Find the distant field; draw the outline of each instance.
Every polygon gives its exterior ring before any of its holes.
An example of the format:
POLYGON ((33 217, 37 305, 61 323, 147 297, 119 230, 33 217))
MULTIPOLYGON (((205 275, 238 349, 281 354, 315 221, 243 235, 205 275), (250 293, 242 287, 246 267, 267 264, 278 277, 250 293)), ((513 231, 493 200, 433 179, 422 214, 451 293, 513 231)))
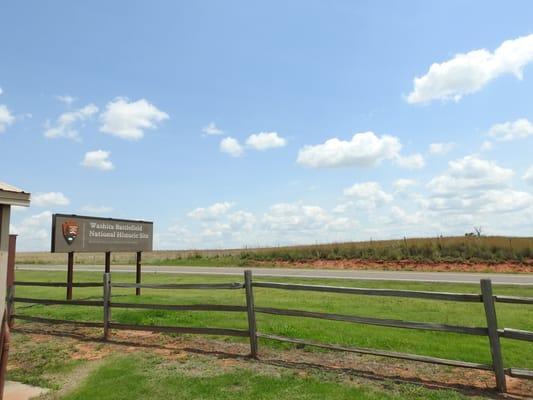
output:
MULTIPOLYGON (((165 250, 143 253, 143 264, 180 265, 215 265, 224 266, 231 265, 244 266, 256 263, 295 262, 324 260, 347 260, 392 261, 409 260, 425 262, 484 262, 488 263, 509 262, 531 262, 533 258, 533 237, 518 237, 484 236, 479 237, 462 236, 458 237, 415 238, 407 239, 338 243, 277 247, 210 250, 189 250, 173 251, 165 250)), ((66 264, 66 254, 52 254, 48 252, 19 252, 16 257, 17 263, 37 263, 66 264)), ((81 253, 75 255, 75 262, 79 264, 103 264, 104 254, 81 253)), ((112 263, 127 264, 135 263, 134 254, 116 253, 112 255, 112 263)))

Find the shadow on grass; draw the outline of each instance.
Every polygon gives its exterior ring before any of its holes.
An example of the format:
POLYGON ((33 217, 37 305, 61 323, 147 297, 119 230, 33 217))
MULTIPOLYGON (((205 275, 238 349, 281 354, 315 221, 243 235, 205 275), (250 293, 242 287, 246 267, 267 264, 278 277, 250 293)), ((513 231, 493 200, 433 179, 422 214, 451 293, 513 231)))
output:
MULTIPOLYGON (((260 364, 296 370, 312 370, 365 379, 382 383, 411 384, 434 390, 454 390, 464 395, 471 396, 481 396, 496 399, 525 399, 524 395, 511 393, 501 394, 492 389, 457 383, 453 383, 409 377, 391 374, 380 374, 376 372, 362 369, 343 367, 333 367, 317 363, 309 362, 288 361, 279 358, 261 357, 254 359, 247 355, 217 350, 210 350, 183 346, 178 349, 189 353, 215 357, 219 359, 233 359, 248 362, 252 361, 260 364)), ((47 335, 74 339, 82 342, 106 344, 141 348, 157 350, 162 349, 176 350, 176 348, 170 348, 164 344, 149 343, 120 339, 113 339, 105 340, 99 337, 89 335, 85 332, 72 332, 55 329, 40 329, 28 327, 14 327, 12 331, 27 334, 47 335)))

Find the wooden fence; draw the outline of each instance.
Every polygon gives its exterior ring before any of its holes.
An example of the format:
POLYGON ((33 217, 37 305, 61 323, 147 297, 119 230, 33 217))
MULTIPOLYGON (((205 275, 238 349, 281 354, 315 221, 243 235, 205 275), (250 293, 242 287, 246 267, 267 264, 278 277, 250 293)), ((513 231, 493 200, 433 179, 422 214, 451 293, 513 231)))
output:
POLYGON ((146 284, 116 283, 111 281, 111 274, 105 272, 102 283, 74 283, 73 287, 103 287, 103 300, 58 300, 15 297, 15 287, 22 286, 66 287, 66 283, 42 282, 25 282, 15 281, 14 286, 8 288, 8 307, 10 324, 15 319, 32 322, 56 324, 72 324, 82 326, 103 328, 104 339, 109 339, 110 329, 136 330, 160 332, 249 337, 250 343, 250 356, 256 358, 258 355, 258 338, 319 347, 326 349, 342 351, 458 367, 494 371, 498 391, 506 392, 506 375, 533 380, 533 370, 504 367, 500 342, 501 337, 510 339, 533 342, 533 332, 508 328, 499 329, 496 314, 496 303, 507 303, 527 305, 533 305, 533 298, 493 295, 491 281, 485 279, 480 281, 481 294, 435 292, 404 290, 361 288, 269 282, 253 282, 251 271, 244 271, 244 283, 190 284, 146 284), (383 350, 354 347, 349 347, 259 332, 256 321, 256 313, 285 316, 313 318, 387 327, 446 332, 488 337, 492 361, 491 365, 383 350), (486 322, 486 326, 472 327, 413 321, 389 319, 255 306, 253 288, 263 288, 293 291, 305 291, 373 296, 409 298, 442 301, 483 303, 486 322), (132 309, 188 311, 247 312, 248 330, 210 327, 187 327, 142 325, 117 323, 112 321, 112 308, 132 309), (112 301, 112 288, 120 288, 181 290, 194 289, 217 290, 245 290, 246 306, 213 304, 174 305, 162 304, 130 303, 112 301), (48 305, 94 306, 103 308, 103 322, 93 322, 64 320, 20 315, 16 314, 14 306, 15 302, 48 305))

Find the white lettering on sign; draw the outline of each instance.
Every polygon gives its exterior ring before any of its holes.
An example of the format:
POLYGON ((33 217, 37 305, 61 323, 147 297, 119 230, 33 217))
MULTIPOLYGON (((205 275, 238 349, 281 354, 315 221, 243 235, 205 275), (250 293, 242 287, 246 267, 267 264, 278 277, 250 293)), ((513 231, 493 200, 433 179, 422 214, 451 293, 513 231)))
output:
POLYGON ((52 249, 53 252, 71 252, 120 251, 152 251, 153 227, 153 223, 144 221, 112 219, 102 219, 82 216, 70 215, 54 214, 52 249))

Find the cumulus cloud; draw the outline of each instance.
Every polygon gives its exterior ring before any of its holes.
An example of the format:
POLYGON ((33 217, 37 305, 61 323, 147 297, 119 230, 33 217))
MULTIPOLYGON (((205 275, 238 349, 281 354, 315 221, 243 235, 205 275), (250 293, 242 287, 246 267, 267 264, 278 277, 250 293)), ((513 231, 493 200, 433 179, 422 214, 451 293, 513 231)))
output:
POLYGON ((395 160, 396 164, 402 168, 411 169, 420 169, 424 167, 425 166, 425 162, 424 157, 420 154, 413 154, 408 156, 404 156, 398 155, 395 160))
POLYGON ((63 103, 68 106, 70 106, 73 102, 77 100, 75 97, 68 95, 57 95, 56 98, 59 101, 63 103))
MULTIPOLYGON (((15 118, 12 114, 7 107, 7 106, 0 104, 0 133, 4 132, 8 126, 14 123, 15 119, 15 118)), ((0 88, 0 96, 3 92, 3 91, 1 87, 0 88)))
POLYGON ((416 180, 410 179, 400 178, 402 179, 397 179, 393 184, 393 186, 397 192, 402 192, 417 184, 416 180))
POLYGON ((271 230, 278 231, 310 230, 317 229, 324 227, 327 223, 329 219, 327 212, 322 208, 318 206, 287 203, 279 203, 271 206, 268 211, 263 216, 262 221, 266 228, 271 230))
POLYGON ((80 140, 77 124, 82 123, 90 118, 98 112, 98 107, 93 104, 89 104, 77 110, 61 114, 52 126, 48 121, 44 136, 48 138, 65 138, 75 140, 80 140))
POLYGON ((337 138, 333 138, 328 140, 322 144, 305 146, 299 151, 297 162, 302 165, 316 168, 325 167, 355 166, 366 167, 376 165, 383 161, 397 158, 402 147, 398 138, 387 135, 377 136, 374 132, 355 133, 350 141, 341 140, 337 138))
POLYGON ((199 220, 213 220, 218 218, 225 214, 232 208, 234 204, 229 202, 219 202, 207 207, 200 207, 193 210, 187 214, 191 218, 199 220))
POLYGON ((270 234, 272 232, 289 242, 293 242, 299 238, 307 237, 307 240, 312 240, 316 241, 318 237, 328 236, 331 234, 346 233, 355 228, 358 223, 356 219, 343 216, 334 216, 321 207, 314 205, 308 205, 300 203, 278 203, 269 207, 268 211, 264 213, 261 220, 263 229, 270 234))
POLYGON ((431 143, 429 147, 429 153, 433 155, 444 155, 451 151, 455 146, 455 143, 451 142, 448 142, 444 143, 431 143))
POLYGON ((357 183, 348 188, 344 189, 344 195, 351 199, 356 207, 366 209, 373 209, 389 203, 393 200, 393 196, 383 191, 379 183, 375 182, 366 182, 364 183, 357 183))
POLYGON ((10 232, 19 235, 17 242, 17 249, 24 250, 42 250, 48 247, 49 249, 50 241, 50 236, 52 217, 52 213, 49 211, 43 211, 43 212, 24 218, 21 222, 10 226, 10 232))
POLYGON ((86 166, 84 167, 99 169, 99 170, 106 171, 114 169, 114 166, 109 157, 111 153, 109 151, 99 150, 91 151, 86 153, 81 165, 86 166))
POLYGON ((206 135, 222 135, 223 133, 223 131, 217 127, 216 126, 214 122, 210 122, 208 125, 202 128, 202 132, 206 135))
POLYGON ((481 146, 480 149, 480 151, 484 152, 489 151, 493 149, 493 143, 490 141, 484 141, 481 146))
POLYGON ((477 156, 472 155, 456 160, 450 161, 448 165, 448 170, 442 174, 432 179, 428 184, 428 188, 437 194, 444 195, 455 195, 460 194, 465 191, 481 190, 502 187, 508 184, 513 175, 513 170, 501 167, 494 162, 478 158, 477 156))
POLYGON ((531 165, 527 170, 523 176, 524 177, 522 177, 525 182, 531 185, 533 185, 533 165, 531 165))
POLYGON ((220 143, 220 151, 228 154, 234 157, 238 157, 242 155, 244 151, 243 146, 235 139, 231 137, 227 137, 223 139, 222 139, 220 143))
POLYGON ((518 191, 508 188, 498 189, 482 190, 475 192, 468 192, 460 193, 452 197, 448 196, 436 197, 428 199, 426 205, 427 209, 431 211, 452 213, 475 217, 480 217, 480 215, 497 217, 500 213, 510 213, 519 211, 533 207, 533 196, 526 192, 518 191))
POLYGON ((526 192, 509 189, 504 189, 502 190, 490 190, 483 193, 480 200, 480 211, 486 213, 494 214, 508 212, 516 212, 533 206, 533 196, 526 192))
POLYGON ((458 54, 448 61, 432 64, 425 75, 415 78, 413 91, 407 97, 408 103, 425 103, 434 100, 452 100, 459 101, 464 95, 473 93, 478 91, 491 81, 505 74, 512 74, 522 80, 523 68, 533 61, 533 34, 514 39, 505 41, 493 52, 483 49, 474 50, 467 53, 458 54))
POLYGON ((46 193, 39 193, 32 195, 32 205, 43 207, 66 206, 70 204, 70 200, 61 192, 48 192, 46 193))
POLYGON ((144 130, 157 128, 159 123, 169 118, 168 114, 156 108, 155 106, 144 99, 130 102, 127 98, 119 97, 107 104, 106 109, 100 116, 102 124, 99 131, 127 140, 138 140, 144 137, 144 130))
POLYGON ((502 141, 508 141, 512 140, 525 138, 533 135, 533 123, 523 118, 515 121, 511 122, 500 123, 492 126, 488 131, 488 135, 502 141))
POLYGON ((253 228, 256 221, 256 217, 252 213, 245 211, 239 210, 229 215, 228 219, 229 221, 229 225, 232 229, 237 230, 251 231, 253 228))
POLYGON ((0 103, 0 133, 4 132, 8 126, 12 125, 14 123, 15 119, 15 118, 11 113, 7 107, 8 106, 2 105, 0 103))
POLYGON ((280 137, 277 132, 262 132, 250 135, 245 142, 247 146, 260 151, 274 148, 283 147, 285 146, 287 142, 285 138, 280 137))
POLYGON ((414 225, 419 225, 425 223, 426 219, 422 211, 418 211, 410 213, 400 207, 396 206, 392 206, 390 209, 389 218, 387 222, 391 224, 414 225))

